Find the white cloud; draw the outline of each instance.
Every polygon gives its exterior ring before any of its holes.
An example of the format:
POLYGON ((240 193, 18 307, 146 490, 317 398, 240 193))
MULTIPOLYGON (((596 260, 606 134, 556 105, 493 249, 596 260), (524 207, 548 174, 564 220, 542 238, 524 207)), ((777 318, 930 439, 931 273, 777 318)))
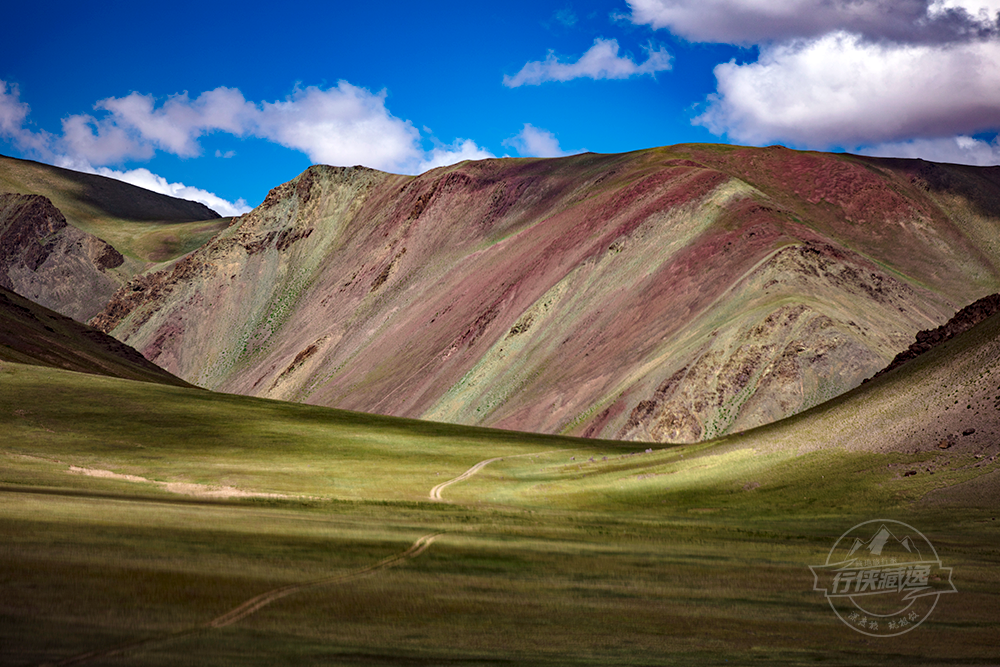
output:
POLYGON ((10 86, 0 79, 0 131, 4 136, 15 137, 22 129, 23 124, 30 110, 27 104, 20 101, 17 86, 10 86))
POLYGON ((560 148, 559 143, 554 134, 545 129, 537 128, 527 122, 518 134, 504 141, 504 145, 512 147, 523 157, 561 157, 569 154, 560 148))
POLYGON ((117 163, 127 160, 147 160, 153 157, 155 150, 151 144, 134 135, 110 119, 98 120, 88 115, 72 115, 62 120, 63 135, 56 142, 59 151, 89 162, 99 164, 117 163))
POLYGON ((996 0, 629 0, 633 23, 668 29, 676 34, 693 41, 741 44, 755 44, 821 36, 831 32, 848 31, 875 40, 887 40, 905 43, 942 43, 980 38, 997 33, 997 15, 1000 5, 996 0))
POLYGON ((652 74, 671 69, 671 57, 663 47, 654 49, 651 45, 646 48, 647 60, 640 65, 630 57, 618 55, 620 47, 617 40, 597 38, 592 47, 575 62, 567 63, 561 62, 551 50, 544 61, 530 61, 514 76, 505 75, 503 81, 504 85, 511 88, 526 85, 537 85, 549 81, 566 81, 578 78, 605 79, 625 79, 639 75, 652 74))
POLYGON ((31 107, 20 101, 17 85, 10 85, 0 79, 0 137, 8 138, 21 149, 40 154, 45 152, 46 147, 50 140, 49 134, 42 132, 33 132, 24 126, 31 107))
POLYGON ((90 117, 73 117, 66 133, 71 153, 97 164, 111 164, 130 158, 149 158, 155 148, 183 157, 192 157, 201 154, 198 138, 210 132, 223 132, 241 137, 253 135, 304 153, 314 162, 341 165, 359 164, 388 171, 412 171, 428 159, 420 145, 420 132, 409 122, 395 117, 386 109, 386 92, 374 93, 341 80, 335 87, 324 89, 317 87, 298 88, 284 100, 255 103, 247 101, 239 90, 222 87, 203 93, 193 100, 186 94, 171 96, 158 106, 153 96, 134 93, 122 98, 111 98, 98 102, 96 109, 108 111, 108 117, 98 121, 90 117))
POLYGON ((727 133, 734 140, 756 144, 780 141, 806 147, 854 146, 926 138, 947 137, 1000 127, 1000 42, 983 41, 945 46, 882 44, 868 42, 856 35, 840 32, 817 39, 763 47, 758 62, 742 65, 733 62, 717 65, 718 93, 710 97, 707 110, 694 120, 717 134, 727 133))
POLYGON ((437 167, 450 165, 467 160, 476 160, 487 159, 495 157, 492 153, 476 145, 474 141, 468 139, 455 141, 451 146, 438 146, 428 153, 417 169, 418 174, 437 167))
POLYGON ((287 147, 302 151, 315 162, 351 166, 360 164, 382 170, 411 170, 423 160, 419 131, 409 122, 394 117, 385 106, 386 91, 375 94, 341 80, 336 87, 325 90, 315 87, 298 89, 285 101, 261 104, 255 116, 253 133, 287 147))
POLYGON ((153 95, 144 95, 134 92, 122 98, 109 98, 98 102, 94 108, 109 111, 113 124, 124 129, 143 142, 182 157, 195 157, 201 152, 196 140, 207 132, 222 131, 236 135, 245 134, 252 125, 257 109, 245 100, 241 92, 231 88, 221 87, 203 93, 192 101, 186 93, 169 97, 158 108, 153 95))
MULTIPOLYGON (((155 97, 134 92, 121 98, 109 98, 95 103, 96 115, 81 114, 65 117, 61 137, 31 132, 24 127, 29 108, 18 99, 17 90, 0 81, 0 134, 53 160, 57 157, 82 164, 105 166, 152 158, 158 150, 184 157, 201 155, 200 137, 215 131, 240 137, 255 136, 307 154, 312 161, 344 166, 362 165, 388 171, 413 173, 467 159, 492 158, 492 154, 468 139, 458 139, 450 145, 437 144, 430 152, 422 149, 420 133, 410 121, 392 116, 386 105, 387 92, 374 93, 345 81, 327 89, 316 87, 298 88, 284 100, 257 103, 246 100, 240 90, 223 87, 205 92, 193 99, 186 93, 171 96, 159 103, 155 97)), ((215 157, 232 158, 236 152, 218 150, 215 157)))
POLYGON ((984 166, 1000 165, 1000 136, 991 143, 962 135, 954 137, 927 139, 917 139, 903 142, 887 143, 869 147, 856 151, 862 154, 884 157, 918 158, 938 162, 984 166))
POLYGON ((215 157, 228 159, 236 156, 236 150, 229 150, 224 152, 219 149, 215 150, 215 157))

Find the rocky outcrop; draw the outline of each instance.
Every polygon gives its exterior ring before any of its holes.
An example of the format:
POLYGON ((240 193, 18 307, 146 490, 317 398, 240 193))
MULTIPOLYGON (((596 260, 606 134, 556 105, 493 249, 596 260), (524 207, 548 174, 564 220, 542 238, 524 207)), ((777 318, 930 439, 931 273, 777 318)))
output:
POLYGON ((1000 312, 1000 293, 995 293, 982 298, 963 308, 944 324, 934 329, 920 331, 916 334, 914 342, 905 350, 894 357, 890 364, 870 378, 866 379, 865 382, 885 374, 961 334, 993 315, 1000 312))
POLYGON ((68 224, 62 213, 44 195, 0 194, 0 285, 47 307, 79 321, 85 321, 101 310, 120 285, 119 269, 125 264, 125 258, 111 245, 68 224))

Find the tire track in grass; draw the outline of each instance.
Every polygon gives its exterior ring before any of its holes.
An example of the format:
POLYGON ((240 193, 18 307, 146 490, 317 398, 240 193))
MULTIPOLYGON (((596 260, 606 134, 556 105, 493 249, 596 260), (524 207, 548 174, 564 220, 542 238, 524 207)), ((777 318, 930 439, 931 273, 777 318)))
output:
POLYGON ((466 480, 476 474, 483 468, 491 463, 504 460, 506 458, 518 458, 530 456, 537 456, 564 451, 573 451, 569 449, 558 449, 541 452, 535 452, 502 457, 497 457, 481 461, 477 463, 460 475, 454 478, 437 485, 430 491, 429 496, 431 500, 438 501, 443 501, 442 492, 445 488, 455 483, 466 480))
POLYGON ((404 552, 391 556, 364 568, 303 583, 286 585, 263 593, 250 599, 231 610, 203 624, 167 635, 137 641, 106 649, 99 649, 76 655, 59 661, 42 663, 42 667, 65 667, 113 657, 160 643, 178 639, 206 631, 229 626, 247 617, 273 602, 302 591, 327 585, 351 581, 401 564, 422 554, 442 533, 421 536, 404 552))
POLYGON ((337 583, 349 581, 399 564, 406 560, 420 555, 441 534, 431 534, 422 537, 415 541, 413 545, 403 553, 392 556, 360 570, 300 584, 292 584, 269 591, 253 598, 232 610, 205 624, 205 628, 219 628, 228 626, 250 615, 268 604, 292 594, 312 588, 337 583))

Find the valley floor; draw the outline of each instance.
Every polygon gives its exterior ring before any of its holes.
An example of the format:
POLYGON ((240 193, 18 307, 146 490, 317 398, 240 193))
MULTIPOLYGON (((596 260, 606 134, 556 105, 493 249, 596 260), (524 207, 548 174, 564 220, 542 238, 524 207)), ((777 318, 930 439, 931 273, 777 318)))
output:
POLYGON ((590 441, 421 423, 5 364, 0 389, 4 426, 0 434, 0 664, 225 665, 343 664, 347 665, 870 664, 990 664, 1000 660, 994 634, 1000 622, 1000 524, 995 520, 996 458, 983 450, 914 453, 828 451, 764 453, 725 442, 637 450, 634 443, 590 441), (821 565, 838 537, 857 523, 874 519, 903 521, 929 537, 955 585, 920 626, 898 637, 873 638, 846 628, 814 586, 810 565, 821 565), (239 497, 184 495, 195 486, 263 494, 239 497), (81 475, 72 467, 114 474, 81 475))

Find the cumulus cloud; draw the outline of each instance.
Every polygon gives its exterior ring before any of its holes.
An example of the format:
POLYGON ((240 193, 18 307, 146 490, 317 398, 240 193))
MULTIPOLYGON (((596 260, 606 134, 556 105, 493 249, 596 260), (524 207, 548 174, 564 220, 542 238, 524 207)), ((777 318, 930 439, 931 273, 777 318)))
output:
POLYGON ((504 85, 511 88, 526 85, 537 85, 549 81, 566 81, 578 78, 605 79, 622 79, 669 70, 671 66, 671 57, 663 47, 654 48, 651 44, 646 48, 647 60, 641 64, 637 64, 630 56, 619 56, 620 47, 617 40, 597 38, 592 47, 575 62, 562 62, 551 50, 544 61, 529 61, 515 76, 505 75, 503 79, 504 85))
POLYGON ((343 81, 328 89, 310 87, 297 89, 285 100, 256 103, 247 101, 239 90, 223 87, 205 92, 192 100, 187 93, 171 96, 159 104, 153 96, 134 92, 124 97, 100 100, 94 110, 107 112, 101 119, 88 115, 71 116, 64 121, 64 152, 97 164, 113 164, 132 159, 149 159, 157 149, 185 158, 201 155, 200 137, 212 132, 223 132, 239 137, 256 136, 305 153, 314 161, 342 165, 364 164, 371 167, 388 170, 411 167, 423 159, 418 132, 409 122, 394 117, 385 106, 386 92, 375 93, 343 81))
POLYGON ((492 153, 480 147, 473 140, 467 139, 465 140, 458 140, 449 146, 439 146, 432 149, 418 165, 417 172, 422 173, 437 167, 450 165, 467 160, 476 160, 487 159, 495 157, 492 153))
POLYGON ((165 151, 183 157, 194 157, 201 153, 197 139, 205 133, 216 131, 222 131, 236 135, 245 134, 252 125, 257 109, 245 100, 241 92, 231 88, 221 87, 203 93, 193 100, 185 93, 169 97, 158 107, 153 95, 144 95, 134 92, 122 98, 110 98, 98 102, 94 108, 109 112, 111 122, 148 144, 165 151))
POLYGON ((60 151, 91 163, 102 164, 117 163, 128 160, 147 160, 153 157, 155 151, 154 146, 131 133, 110 119, 98 120, 88 115, 72 115, 62 120, 62 137, 56 142, 60 151))
POLYGON ((734 140, 757 144, 779 141, 810 147, 852 146, 967 134, 1000 126, 1000 42, 988 41, 943 46, 868 43, 858 36, 840 31, 817 39, 763 47, 757 62, 741 65, 731 62, 715 67, 719 91, 709 99, 708 109, 694 120, 717 134, 727 133, 734 140))
POLYGON ((1000 0, 629 0, 632 23, 666 29, 692 41, 759 46, 757 62, 739 64, 735 61, 716 65, 717 88, 693 122, 741 143, 761 144, 779 142, 805 148, 891 147, 895 150, 926 150, 928 159, 938 155, 966 156, 966 160, 987 160, 985 147, 953 152, 971 134, 1000 128, 1000 0))
POLYGON ((15 137, 21 130, 24 122, 30 110, 27 104, 22 103, 19 98, 19 92, 16 86, 10 86, 0 79, 0 131, 4 136, 15 137))
POLYGON ((504 141, 504 145, 512 147, 523 157, 559 157, 571 154, 562 150, 554 134, 542 128, 537 128, 527 122, 518 134, 504 141))
POLYGON ((31 107, 21 102, 18 87, 0 79, 0 137, 10 139, 19 149, 38 154, 45 153, 51 137, 43 132, 33 132, 24 126, 31 107))
MULTIPOLYGON (((159 101, 151 95, 134 92, 124 97, 103 99, 95 104, 95 114, 70 115, 62 121, 62 136, 34 134, 23 127, 29 108, 18 99, 17 90, 0 81, 0 135, 11 138, 21 147, 33 146, 52 159, 56 156, 98 166, 118 165, 131 160, 148 160, 161 151, 188 158, 201 155, 200 138, 216 131, 239 137, 258 137, 304 153, 314 162, 348 166, 359 164, 388 171, 415 173, 434 166, 493 156, 470 139, 459 139, 449 146, 439 145, 427 152, 422 148, 420 133, 411 122, 394 116, 386 107, 386 91, 375 93, 344 81, 326 89, 315 87, 298 88, 285 99, 272 102, 249 102, 238 89, 221 87, 192 98, 185 92, 159 101)), ((216 151, 216 157, 233 157, 234 151, 216 151)))
POLYGON ((985 38, 997 34, 1000 3, 995 0, 627 0, 632 12, 631 19, 634 23, 667 29, 691 41, 739 44, 755 44, 821 36, 831 32, 846 31, 877 41, 889 40, 904 43, 943 43, 985 38))
POLYGON ((1000 164, 1000 137, 988 142, 962 135, 954 137, 927 139, 917 139, 909 141, 881 144, 856 151, 862 154, 885 157, 918 158, 938 162, 984 166, 1000 164))
POLYGON ((374 93, 341 80, 336 87, 325 90, 315 87, 296 90, 286 101, 262 104, 254 118, 254 134, 305 153, 312 161, 340 165, 360 164, 389 171, 411 168, 422 159, 419 131, 409 122, 394 117, 385 106, 386 92, 374 93))

